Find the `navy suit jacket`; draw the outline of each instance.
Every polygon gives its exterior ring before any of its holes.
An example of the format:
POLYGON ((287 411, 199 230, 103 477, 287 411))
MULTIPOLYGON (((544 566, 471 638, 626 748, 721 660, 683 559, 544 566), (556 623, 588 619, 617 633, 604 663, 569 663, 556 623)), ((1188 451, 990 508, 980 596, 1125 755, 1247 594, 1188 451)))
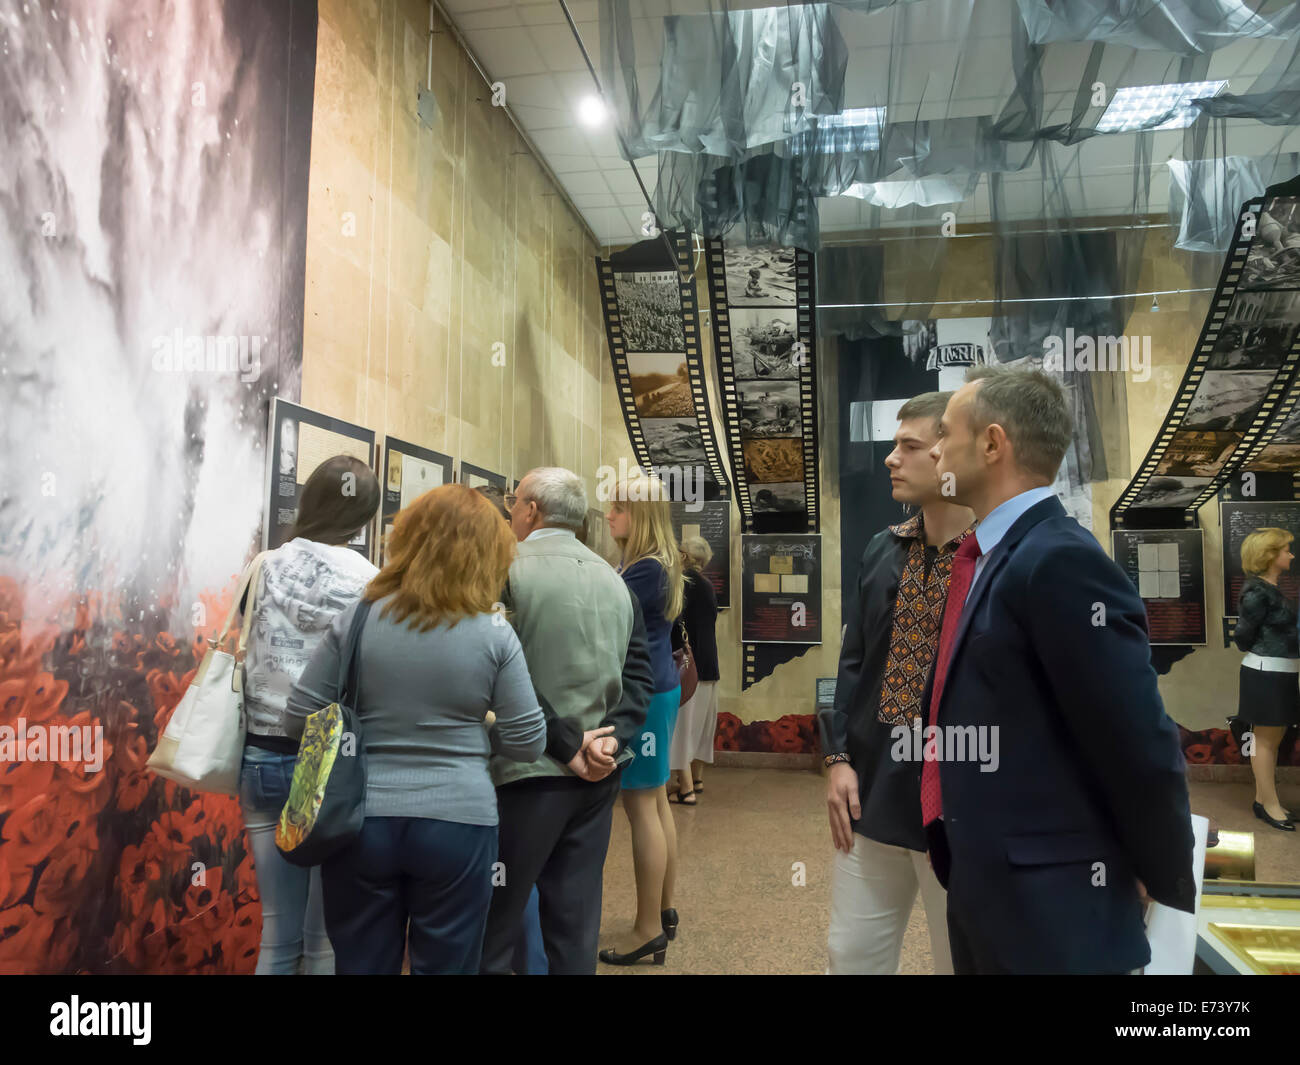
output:
POLYGON ((1189 800, 1178 730, 1164 711, 1152 665, 1144 607, 1131 582, 1094 539, 1051 497, 1025 511, 990 554, 962 613, 936 724, 998 729, 999 768, 984 773, 976 760, 940 761, 944 825, 951 861, 948 877, 949 905, 996 966, 1022 973, 1115 973, 1139 968, 1150 960, 1135 880, 1141 879, 1152 899, 1191 913, 1195 904, 1189 800))

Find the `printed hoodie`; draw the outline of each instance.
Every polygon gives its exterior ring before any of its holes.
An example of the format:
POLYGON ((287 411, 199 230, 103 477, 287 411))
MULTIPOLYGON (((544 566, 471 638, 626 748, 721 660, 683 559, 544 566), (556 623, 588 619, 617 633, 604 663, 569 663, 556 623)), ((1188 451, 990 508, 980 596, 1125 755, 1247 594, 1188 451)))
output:
POLYGON ((246 648, 244 689, 248 731, 260 735, 286 736, 281 720, 289 693, 335 617, 359 599, 366 585, 379 571, 351 547, 326 545, 297 537, 268 555, 263 563, 254 615, 244 621, 253 625, 246 648))

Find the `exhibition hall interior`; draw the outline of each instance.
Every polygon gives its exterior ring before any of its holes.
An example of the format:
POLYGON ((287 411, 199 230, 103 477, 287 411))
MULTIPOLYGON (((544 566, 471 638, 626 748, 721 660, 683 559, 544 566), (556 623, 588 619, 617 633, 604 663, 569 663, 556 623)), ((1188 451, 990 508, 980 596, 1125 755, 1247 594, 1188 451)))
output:
MULTIPOLYGON (((1275 975, 1300 973, 1300 284, 1300 7, 1288 0, 830 0, 0 0, 0 975, 1275 975)), ((108 1018, 73 1000, 52 1034, 98 1034, 108 1018)))

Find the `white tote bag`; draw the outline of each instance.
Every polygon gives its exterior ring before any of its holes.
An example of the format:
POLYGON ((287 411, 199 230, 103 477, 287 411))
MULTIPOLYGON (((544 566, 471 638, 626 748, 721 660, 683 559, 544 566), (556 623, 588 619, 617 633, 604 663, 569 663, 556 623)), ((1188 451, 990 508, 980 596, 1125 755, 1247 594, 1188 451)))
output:
POLYGON ((245 722, 242 687, 242 664, 253 615, 263 559, 270 552, 262 552, 254 559, 239 586, 220 634, 209 642, 209 648, 186 693, 174 711, 146 766, 154 772, 192 790, 238 795, 245 738, 245 722), (222 649, 246 590, 248 597, 235 656, 222 649))

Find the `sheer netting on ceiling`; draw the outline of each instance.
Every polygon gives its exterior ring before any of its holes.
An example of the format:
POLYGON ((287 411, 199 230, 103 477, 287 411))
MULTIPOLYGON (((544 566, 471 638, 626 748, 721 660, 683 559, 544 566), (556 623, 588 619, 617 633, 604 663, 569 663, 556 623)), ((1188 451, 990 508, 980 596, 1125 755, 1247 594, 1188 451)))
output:
MULTIPOLYGON (((654 204, 661 224, 751 244, 784 241, 816 249, 826 231, 826 198, 852 198, 862 228, 929 226, 954 206, 978 204, 983 219, 1001 223, 985 200, 993 175, 1071 174, 1075 161, 1059 156, 1044 166, 1041 156, 1058 145, 1083 153, 1089 140, 1107 141, 1100 170, 1087 171, 1092 202, 1076 203, 1082 214, 1123 218, 1145 208, 1146 188, 1156 178, 1163 209, 1173 181, 1179 216, 1194 220, 1183 247, 1218 251, 1232 229, 1221 208, 1226 181, 1259 194, 1285 153, 1277 135, 1261 138, 1261 126, 1293 126, 1300 118, 1300 5, 1284 2, 1247 5, 1236 0, 1074 0, 1069 4, 1031 0, 861 0, 758 8, 726 0, 600 0, 602 79, 629 159, 657 158, 659 175, 654 204), (1124 142, 1187 127, 1182 147, 1125 149, 1124 142), (1145 173, 1129 182, 1129 155, 1146 158, 1145 173)), ((1065 198, 1045 189, 1038 201, 1054 207, 1065 198)), ((1032 218, 1014 201, 1012 218, 1032 218)))
MULTIPOLYGON (((794 244, 818 251, 818 339, 855 341, 899 333, 906 321, 966 315, 992 318, 989 343, 999 361, 1040 353, 1048 335, 1122 335, 1138 293, 1145 241, 1166 227, 1193 286, 1212 286, 1242 202, 1296 172, 1300 154, 1300 5, 1290 2, 1107 0, 862 0, 763 7, 723 0, 601 0, 601 75, 629 159, 654 158, 659 170, 653 203, 660 223, 738 244, 794 244), (969 300, 953 299, 952 277, 971 278, 969 300), (972 242, 948 237, 985 235, 978 263, 969 261, 972 242)), ((1079 374, 1065 370, 1082 436, 1079 475, 1086 481, 1128 474, 1126 435, 1102 427, 1126 425, 1123 374, 1079 374)))

